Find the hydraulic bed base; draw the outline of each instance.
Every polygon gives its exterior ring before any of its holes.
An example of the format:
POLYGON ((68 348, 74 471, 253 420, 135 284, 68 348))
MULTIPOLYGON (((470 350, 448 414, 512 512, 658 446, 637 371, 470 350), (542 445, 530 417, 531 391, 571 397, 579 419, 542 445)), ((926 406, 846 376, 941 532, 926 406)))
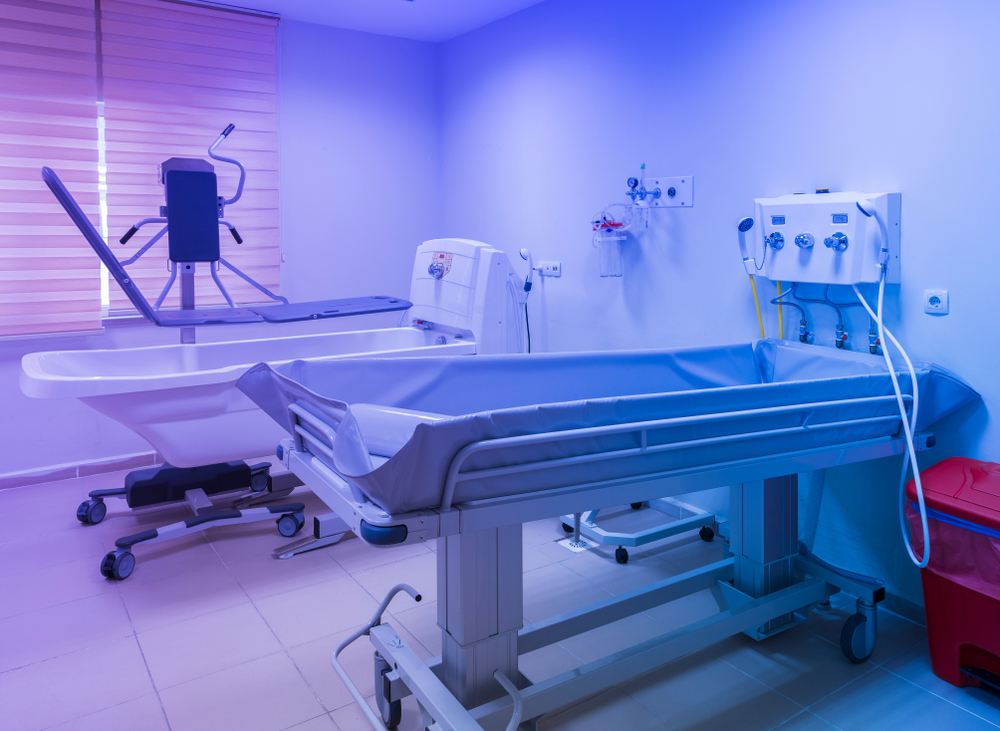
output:
MULTIPOLYGON (((740 632, 759 640, 798 624, 811 608, 842 589, 858 597, 857 612, 846 623, 841 647, 854 662, 868 659, 876 644, 876 604, 885 598, 883 586, 845 577, 797 552, 797 473, 902 454, 902 440, 890 436, 851 443, 630 478, 489 499, 400 515, 388 515, 370 502, 356 499, 357 489, 291 440, 284 440, 279 451, 284 463, 361 537, 377 546, 438 540, 438 618, 443 640, 443 655, 426 662, 420 659, 390 626, 375 618, 367 633, 376 651, 376 688, 383 723, 398 722, 400 698, 413 694, 419 702, 425 728, 435 730, 536 729, 540 717, 740 632), (521 523, 731 485, 731 513, 724 555, 708 566, 527 626, 522 626, 521 523), (705 589, 710 589, 719 607, 718 613, 537 684, 519 672, 517 659, 520 655, 705 589), (516 703, 487 668, 497 668, 520 689, 516 703), (522 708, 517 724, 510 726, 515 704, 522 708)), ((345 680, 366 713, 370 710, 351 681, 345 680)), ((475 471, 461 473, 463 479, 475 479, 475 471)), ((372 713, 369 718, 375 728, 383 727, 372 713)), ((316 418, 293 404, 307 419, 316 418)))

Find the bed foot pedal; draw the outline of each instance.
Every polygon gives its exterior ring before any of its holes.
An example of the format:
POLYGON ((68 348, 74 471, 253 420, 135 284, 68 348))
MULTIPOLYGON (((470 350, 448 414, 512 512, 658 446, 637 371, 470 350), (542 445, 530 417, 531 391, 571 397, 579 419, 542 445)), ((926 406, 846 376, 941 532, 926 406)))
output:
POLYGON ((350 527, 334 513, 331 513, 313 517, 313 535, 305 537, 292 543, 273 549, 272 556, 277 559, 287 559, 304 552, 315 550, 336 544, 350 531, 350 527))

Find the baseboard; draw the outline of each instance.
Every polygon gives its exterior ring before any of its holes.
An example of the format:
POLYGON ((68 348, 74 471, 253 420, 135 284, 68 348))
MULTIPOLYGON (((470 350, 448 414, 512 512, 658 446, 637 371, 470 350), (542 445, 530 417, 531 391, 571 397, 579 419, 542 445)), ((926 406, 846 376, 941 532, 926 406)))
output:
POLYGON ((0 490, 106 473, 152 466, 162 463, 162 457, 153 451, 119 456, 70 464, 55 465, 0 475, 0 490))
POLYGON ((923 606, 911 601, 887 592, 886 597, 882 605, 886 609, 894 613, 921 625, 926 626, 926 618, 923 606))

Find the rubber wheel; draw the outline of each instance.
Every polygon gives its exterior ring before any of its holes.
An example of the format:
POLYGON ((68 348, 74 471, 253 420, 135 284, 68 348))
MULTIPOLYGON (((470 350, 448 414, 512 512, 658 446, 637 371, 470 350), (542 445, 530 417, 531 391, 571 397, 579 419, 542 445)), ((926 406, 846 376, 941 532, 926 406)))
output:
POLYGON ((629 557, 628 551, 624 547, 620 547, 615 550, 615 558, 618 564, 627 564, 629 557))
POLYGON ((715 534, 714 530, 708 526, 703 526, 699 532, 699 536, 704 542, 710 543, 714 540, 715 534))
POLYGON ((643 507, 643 503, 641 502, 637 502, 635 503, 631 503, 630 506, 633 510, 639 510, 643 507))
POLYGON ((866 618, 860 614, 854 614, 846 620, 841 632, 841 649, 843 653, 852 663, 859 664, 868 660, 874 649, 863 656, 858 655, 856 651, 863 652, 866 618))
POLYGON ((120 550, 109 552, 102 561, 100 569, 103 576, 106 578, 120 581, 128 578, 134 570, 135 564, 135 556, 129 551, 120 550))
POLYGON ((401 700, 388 702, 385 697, 385 674, 390 671, 391 667, 387 661, 377 652, 374 655, 376 703, 385 726, 390 729, 397 727, 401 720, 401 700))
POLYGON ((562 529, 567 533, 574 533, 574 529, 573 527, 566 523, 562 523, 562 529))
POLYGON ((103 501, 97 500, 86 500, 78 508, 77 513, 77 517, 80 522, 84 524, 98 524, 103 520, 107 512, 107 506, 103 501))
POLYGON ((266 473, 261 472, 253 475, 252 474, 250 486, 251 490, 255 492, 262 492, 269 489, 271 480, 270 476, 266 473))
POLYGON ((286 538, 294 536, 301 528, 304 522, 299 520, 294 514, 289 513, 283 515, 276 521, 279 533, 286 538))

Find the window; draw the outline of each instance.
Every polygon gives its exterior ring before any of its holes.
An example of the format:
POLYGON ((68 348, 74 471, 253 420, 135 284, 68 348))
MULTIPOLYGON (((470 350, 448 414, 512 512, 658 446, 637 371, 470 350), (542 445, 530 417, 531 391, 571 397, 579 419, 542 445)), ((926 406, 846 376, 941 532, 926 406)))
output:
MULTIPOLYGON (((207 148, 230 122, 237 126, 218 152, 238 159, 247 167, 247 185, 243 198, 227 213, 246 242, 240 245, 222 228, 222 256, 273 292, 279 291, 278 164, 276 64, 276 20, 155 0, 100 0, 100 12, 110 245, 124 252, 118 258, 133 254, 160 228, 152 224, 122 247, 116 242, 138 219, 157 215, 164 197, 157 179, 157 164, 170 157, 206 157, 207 148)), ((165 239, 129 268, 135 282, 148 298, 154 301, 167 280, 165 239)), ((261 293, 224 269, 220 276, 237 303, 261 302, 261 293)), ((196 276, 198 305, 226 303, 206 271, 196 276)), ((233 165, 212 161, 219 177, 219 195, 233 196, 239 173, 233 165)), ((112 283, 111 310, 132 309, 123 293, 112 283)), ((175 287, 163 306, 179 306, 179 287, 175 287)))
MULTIPOLYGON (((123 247, 116 240, 138 219, 157 215, 164 198, 157 180, 157 164, 170 157, 206 157, 207 147, 230 122, 237 126, 219 152, 240 159, 249 170, 244 198, 226 214, 237 226, 246 243, 239 247, 223 228, 222 255, 273 292, 279 289, 278 170, 276 67, 276 19, 161 0, 0 0, 0 336, 96 330, 101 326, 101 281, 99 261, 40 179, 40 168, 47 164, 57 172, 93 222, 101 220, 99 185, 99 117, 102 123, 106 163, 107 235, 120 260, 132 255, 157 229, 150 225, 123 247)), ((129 269, 145 295, 154 301, 167 278, 165 239, 129 269)), ((235 301, 261 302, 262 294, 224 270, 221 275, 235 301)), ((198 276, 198 304, 224 303, 206 271, 198 276)), ((238 176, 233 166, 215 162, 221 194, 232 196, 238 176)), ((114 283, 110 289, 111 310, 131 307, 114 283)), ((163 306, 177 306, 176 292, 163 306)))
POLYGON ((99 261, 41 180, 40 169, 44 164, 56 169, 87 215, 96 220, 98 212, 98 160, 95 109, 97 66, 93 0, 55 0, 24 2, 0 1, 0 194, 0 336, 95 330, 101 326, 99 261))

